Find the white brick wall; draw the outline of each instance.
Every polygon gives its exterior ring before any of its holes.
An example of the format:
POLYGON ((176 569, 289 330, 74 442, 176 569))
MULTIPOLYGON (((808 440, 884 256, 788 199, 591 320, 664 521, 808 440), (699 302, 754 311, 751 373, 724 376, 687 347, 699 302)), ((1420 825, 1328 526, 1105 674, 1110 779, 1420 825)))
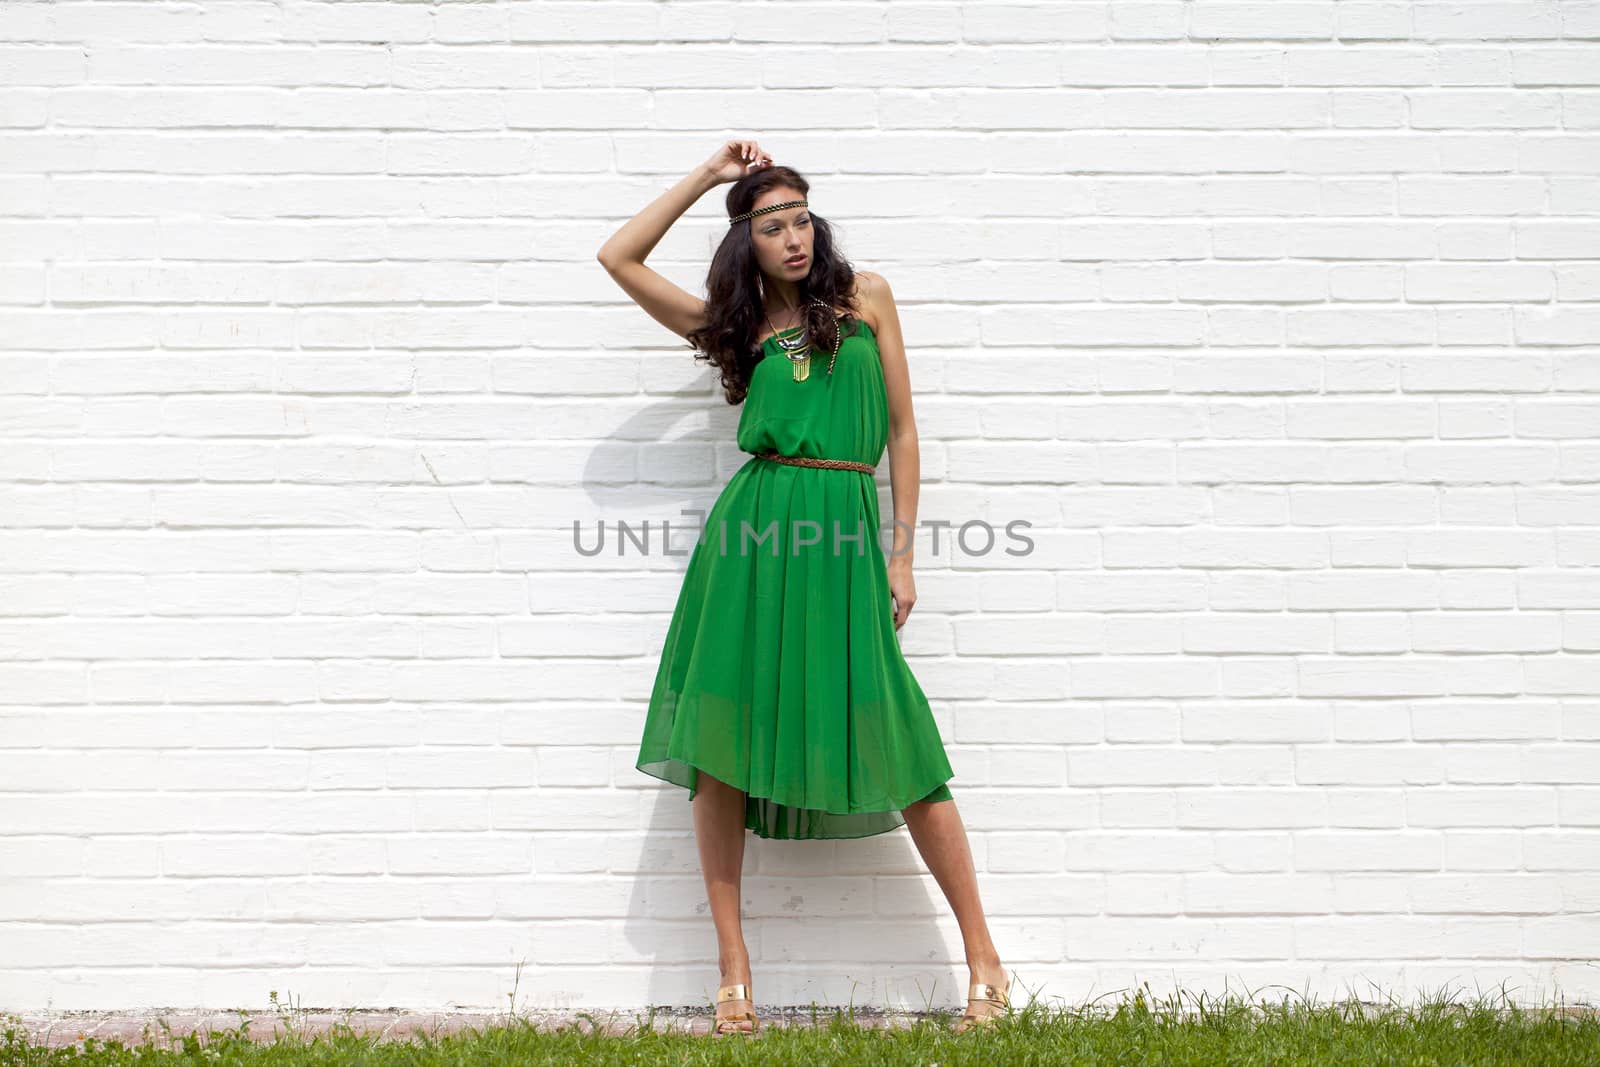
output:
MULTIPOLYGON (((639 726, 684 558, 579 557, 570 523, 665 521, 710 502, 738 462, 731 410, 678 342, 625 299, 592 258, 605 236, 729 136, 750 136, 805 173, 855 264, 890 277, 899 296, 922 436, 922 520, 1031 521, 1031 556, 918 554, 918 608, 902 639, 944 730, 998 946, 1027 986, 1070 1000, 1137 982, 1221 991, 1278 982, 1326 996, 1509 985, 1520 999, 1600 991, 1600 2, 917 3, 7 2, 0 4, 0 564, 0 1008, 265 1005, 270 990, 326 1006, 567 1006, 705 1002, 717 975, 686 796, 633 770, 639 726)), ((761 1002, 895 1002, 952 1005, 966 977, 953 920, 904 832, 855 842, 748 843, 745 905, 761 1002)), ((699 292, 725 188, 705 197, 657 248, 652 264, 699 292)))

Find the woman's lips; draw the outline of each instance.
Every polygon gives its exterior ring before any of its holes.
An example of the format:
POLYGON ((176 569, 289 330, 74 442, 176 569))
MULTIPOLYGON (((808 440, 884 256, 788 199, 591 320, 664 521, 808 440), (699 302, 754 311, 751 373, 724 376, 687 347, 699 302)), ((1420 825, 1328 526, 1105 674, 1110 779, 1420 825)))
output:
POLYGON ((784 261, 786 265, 801 265, 806 261, 806 257, 802 255, 784 261))

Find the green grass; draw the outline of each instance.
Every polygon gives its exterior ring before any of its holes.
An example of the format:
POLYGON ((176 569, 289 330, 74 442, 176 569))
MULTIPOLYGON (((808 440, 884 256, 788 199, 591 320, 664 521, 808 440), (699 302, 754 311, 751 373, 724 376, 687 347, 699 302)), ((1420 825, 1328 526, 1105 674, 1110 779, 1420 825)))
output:
POLYGON ((1032 1000, 1017 986, 1012 1013, 993 1029, 952 1036, 946 1028, 954 1012, 888 1030, 862 1027, 849 1010, 801 1012, 789 1027, 772 1026, 767 1012, 760 1037, 715 1039, 678 1032, 649 1011, 629 1019, 580 1013, 580 1023, 545 1030, 513 1015, 481 1028, 381 1042, 341 1024, 310 1037, 302 1036, 292 1015, 280 1015, 284 1028, 273 1041, 251 1040, 241 1027, 177 1036, 161 1019, 161 1030, 135 1045, 87 1038, 78 1045, 52 1049, 28 1042, 14 1024, 6 1024, 0 1044, 0 1066, 82 1065, 367 1065, 387 1067, 519 1067, 582 1064, 652 1067, 659 1065, 742 1064, 807 1067, 823 1064, 929 1065, 1118 1065, 1308 1067, 1449 1067, 1493 1064, 1508 1067, 1593 1067, 1600 1063, 1600 1017, 1593 1009, 1567 1006, 1520 1007, 1503 995, 1464 1002, 1438 994, 1407 1004, 1346 1002, 1318 1005, 1303 998, 1212 998, 1185 994, 1157 1002, 1141 990, 1118 1000, 1056 1009, 1032 1000))

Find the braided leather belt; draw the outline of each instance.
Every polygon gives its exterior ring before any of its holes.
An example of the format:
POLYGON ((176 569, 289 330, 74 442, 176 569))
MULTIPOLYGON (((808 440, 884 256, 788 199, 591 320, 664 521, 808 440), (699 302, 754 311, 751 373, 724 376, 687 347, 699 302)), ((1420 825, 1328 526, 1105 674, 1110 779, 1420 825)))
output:
POLYGON ((854 461, 805 457, 783 455, 772 451, 752 453, 755 457, 784 464, 825 468, 854 470, 871 475, 875 473, 875 467, 870 464, 854 461))

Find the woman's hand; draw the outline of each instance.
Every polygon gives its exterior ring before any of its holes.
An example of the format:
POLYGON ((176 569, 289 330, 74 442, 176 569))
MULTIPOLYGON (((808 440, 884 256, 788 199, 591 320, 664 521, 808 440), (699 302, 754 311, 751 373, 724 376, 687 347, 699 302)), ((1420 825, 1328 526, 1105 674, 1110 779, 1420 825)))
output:
POLYGON ((754 171, 772 164, 772 158, 753 140, 735 140, 727 142, 712 155, 702 167, 720 183, 736 181, 754 171))
POLYGON ((899 558, 890 562, 888 566, 888 580, 894 611, 894 626, 897 631, 902 627, 916 600, 915 588, 910 560, 899 558))

